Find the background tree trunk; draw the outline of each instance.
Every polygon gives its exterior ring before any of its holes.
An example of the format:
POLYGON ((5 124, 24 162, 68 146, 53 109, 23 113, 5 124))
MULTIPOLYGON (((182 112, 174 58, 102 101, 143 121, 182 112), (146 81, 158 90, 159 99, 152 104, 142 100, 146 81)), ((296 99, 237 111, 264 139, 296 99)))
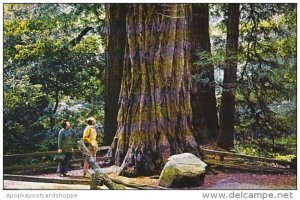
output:
POLYGON ((104 137, 104 145, 111 144, 115 135, 117 130, 117 126, 118 102, 121 85, 123 70, 124 56, 126 40, 126 14, 128 10, 128 4, 108 4, 107 7, 109 31, 107 41, 107 61, 105 89, 105 100, 104 137))
POLYGON ((220 146, 226 149, 234 148, 234 126, 235 104, 235 86, 237 75, 237 61, 239 30, 239 21, 240 9, 239 11, 240 4, 229 4, 228 12, 227 29, 226 53, 227 59, 225 63, 224 70, 224 75, 222 97, 221 101, 220 120, 220 133, 218 143, 220 146))
POLYGON ((216 104, 215 87, 214 70, 214 66, 210 64, 199 66, 194 64, 198 61, 201 61, 199 57, 198 53, 203 53, 207 55, 211 54, 211 47, 209 33, 209 4, 192 4, 192 15, 191 38, 191 44, 192 62, 193 66, 192 71, 192 82, 191 101, 193 116, 193 126, 195 134, 195 137, 198 143, 206 143, 209 141, 213 140, 217 141, 219 129, 216 104))
POLYGON ((190 101, 191 76, 190 71, 190 58, 188 36, 188 24, 191 13, 191 6, 183 4, 131 4, 126 18, 127 22, 127 33, 125 59, 120 97, 120 107, 118 115, 118 131, 117 129, 118 143, 115 158, 116 165, 121 166, 121 175, 133 177, 134 176, 159 174, 170 155, 186 152, 190 152, 199 156, 198 148, 192 132, 191 121, 192 114, 191 110, 190 101))

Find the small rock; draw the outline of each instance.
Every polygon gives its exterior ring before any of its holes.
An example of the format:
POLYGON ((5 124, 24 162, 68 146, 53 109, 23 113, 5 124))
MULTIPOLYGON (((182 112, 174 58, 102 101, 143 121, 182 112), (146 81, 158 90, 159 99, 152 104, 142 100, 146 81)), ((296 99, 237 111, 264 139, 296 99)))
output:
POLYGON ((190 187, 194 187, 201 186, 204 182, 204 180, 206 169, 207 164, 202 161, 197 157, 194 155, 190 153, 184 153, 182 154, 174 155, 168 158, 168 161, 164 167, 160 175, 159 181, 159 185, 164 187, 171 188, 176 188, 183 187, 181 188, 190 187))

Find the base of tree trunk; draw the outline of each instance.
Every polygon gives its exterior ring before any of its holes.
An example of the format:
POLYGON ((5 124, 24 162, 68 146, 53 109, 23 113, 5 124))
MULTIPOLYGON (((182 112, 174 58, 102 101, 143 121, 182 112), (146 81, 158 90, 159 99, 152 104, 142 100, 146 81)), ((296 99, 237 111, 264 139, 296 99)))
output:
POLYGON ((141 148, 137 147, 138 148, 133 148, 129 150, 128 151, 124 161, 123 162, 119 175, 128 177, 147 176, 153 175, 155 174, 159 174, 154 163, 153 163, 151 155, 148 154, 144 152, 141 148))
POLYGON ((200 148, 195 142, 195 140, 191 141, 188 141, 184 144, 179 145, 175 142, 170 144, 167 140, 161 147, 162 151, 156 152, 151 151, 150 149, 146 149, 143 147, 138 146, 129 148, 126 152, 125 159, 122 155, 121 150, 119 148, 115 155, 116 165, 122 166, 119 175, 129 177, 147 176, 158 175, 160 174, 169 157, 173 155, 187 152, 191 153, 195 155, 201 159, 203 156, 200 148))

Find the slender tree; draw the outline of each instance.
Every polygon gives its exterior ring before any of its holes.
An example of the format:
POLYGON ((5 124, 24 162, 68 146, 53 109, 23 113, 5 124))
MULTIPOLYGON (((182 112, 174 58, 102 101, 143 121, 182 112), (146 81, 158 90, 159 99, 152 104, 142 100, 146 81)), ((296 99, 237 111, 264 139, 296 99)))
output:
POLYGON ((224 69, 224 74, 222 96, 221 100, 220 121, 220 133, 218 141, 218 144, 225 149, 229 149, 234 147, 234 127, 235 105, 235 86, 237 75, 237 58, 238 48, 239 28, 240 4, 229 4, 228 10, 227 29, 226 54, 226 59, 224 69))
MULTIPOLYGON (((214 68, 212 64, 204 64, 200 66, 196 62, 201 63, 201 59, 198 54, 206 55, 202 57, 210 56, 209 55, 211 52, 211 47, 209 33, 209 4, 192 4, 192 27, 191 31, 192 61, 193 66, 192 71, 192 82, 191 101, 193 117, 193 126, 197 142, 203 143, 207 142, 211 140, 217 140, 219 128, 216 104, 215 87, 214 72, 214 68)), ((207 63, 204 59, 202 63, 207 63)))
POLYGON ((189 152, 199 156, 198 147, 192 132, 191 121, 192 115, 190 101, 191 76, 190 71, 190 45, 188 39, 188 34, 189 18, 191 14, 191 5, 181 4, 131 4, 126 19, 126 28, 127 32, 123 74, 119 101, 120 107, 118 114, 118 128, 117 132, 118 142, 115 157, 116 165, 121 166, 121 175, 126 176, 133 176, 159 174, 170 155, 189 152))
POLYGON ((126 15, 128 8, 128 4, 107 4, 108 23, 107 50, 106 58, 107 62, 107 67, 105 73, 106 77, 105 88, 105 110, 104 127, 105 125, 104 134, 104 145, 110 144, 112 142, 116 132, 117 128, 118 102, 121 85, 122 76, 123 72, 123 67, 125 47, 126 39, 126 15))

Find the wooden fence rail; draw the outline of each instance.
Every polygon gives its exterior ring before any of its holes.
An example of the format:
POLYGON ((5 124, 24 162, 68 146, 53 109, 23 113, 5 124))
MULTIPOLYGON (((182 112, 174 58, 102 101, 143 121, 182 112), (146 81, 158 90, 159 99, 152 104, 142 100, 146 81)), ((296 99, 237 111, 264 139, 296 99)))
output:
MULTIPOLYGON (((4 171, 10 173, 16 171, 23 170, 27 171, 26 170, 51 167, 58 165, 54 162, 41 163, 33 164, 19 165, 9 166, 5 165, 5 161, 16 158, 20 158, 37 157, 45 156, 58 155, 57 151, 48 151, 46 152, 35 152, 31 153, 19 154, 4 155, 4 171)), ((220 161, 224 161, 225 156, 226 157, 232 157, 245 159, 255 161, 260 161, 270 163, 275 163, 279 164, 295 169, 296 167, 296 159, 294 159, 294 162, 263 157, 253 156, 241 154, 229 152, 221 151, 206 149, 202 149, 205 158, 207 155, 211 155, 218 156, 220 160, 220 161)), ((101 146, 103 147, 99 147, 99 152, 102 152, 107 151, 112 148, 110 147, 112 146, 101 146)), ((97 157, 97 160, 100 161, 107 160, 111 158, 112 157, 97 157)), ((82 159, 75 159, 77 160, 73 160, 69 163, 74 164, 82 162, 82 159)), ((75 148, 74 153, 75 154, 80 154, 79 150, 75 148)))
MULTIPOLYGON (((4 170, 7 174, 8 172, 10 173, 16 171, 24 171, 33 170, 33 171, 37 169, 43 169, 55 166, 57 166, 57 163, 55 162, 47 162, 43 163, 37 163, 33 164, 19 165, 8 166, 4 166, 4 170)), ((75 159, 68 162, 71 164, 78 164, 83 162, 83 159, 75 159)), ((112 157, 97 157, 97 161, 105 161, 111 158, 112 157)))
POLYGON ((233 157, 242 158, 250 160, 260 161, 270 163, 275 163, 287 166, 295 167, 296 163, 296 162, 281 160, 269 158, 254 156, 247 155, 235 153, 229 152, 221 151, 206 149, 202 149, 204 155, 215 155, 219 156, 220 160, 220 161, 224 161, 224 157, 226 156, 233 157))
MULTIPOLYGON (((47 156, 52 155, 56 155, 59 153, 56 151, 47 151, 45 152, 36 152, 20 154, 16 154, 4 155, 4 158, 12 158, 33 157, 47 156)), ((102 146, 100 147, 99 147, 98 151, 106 151, 110 149, 112 147, 108 146, 102 146)), ((78 154, 80 153, 78 149, 74 149, 74 154, 78 154)))
MULTIPOLYGON (((4 168, 3 168, 5 173, 23 172, 27 173, 28 172, 34 172, 46 169, 51 169, 56 166, 57 166, 57 163, 53 161, 51 162, 45 162, 29 164, 12 165, 8 166, 7 165, 6 161, 13 159, 28 158, 32 157, 53 156, 58 154, 58 152, 56 151, 48 151, 44 152, 34 152, 30 153, 18 154, 4 155, 4 168)), ((112 147, 108 146, 101 146, 103 147, 99 147, 98 152, 105 151, 107 151, 112 147)), ((75 159, 70 161, 70 164, 78 164, 83 162, 83 159, 75 159)), ((97 157, 97 161, 105 161, 111 158, 112 157, 108 157, 104 156, 105 157, 97 157)), ((81 154, 79 150, 75 149, 73 153, 79 155, 81 154)))

